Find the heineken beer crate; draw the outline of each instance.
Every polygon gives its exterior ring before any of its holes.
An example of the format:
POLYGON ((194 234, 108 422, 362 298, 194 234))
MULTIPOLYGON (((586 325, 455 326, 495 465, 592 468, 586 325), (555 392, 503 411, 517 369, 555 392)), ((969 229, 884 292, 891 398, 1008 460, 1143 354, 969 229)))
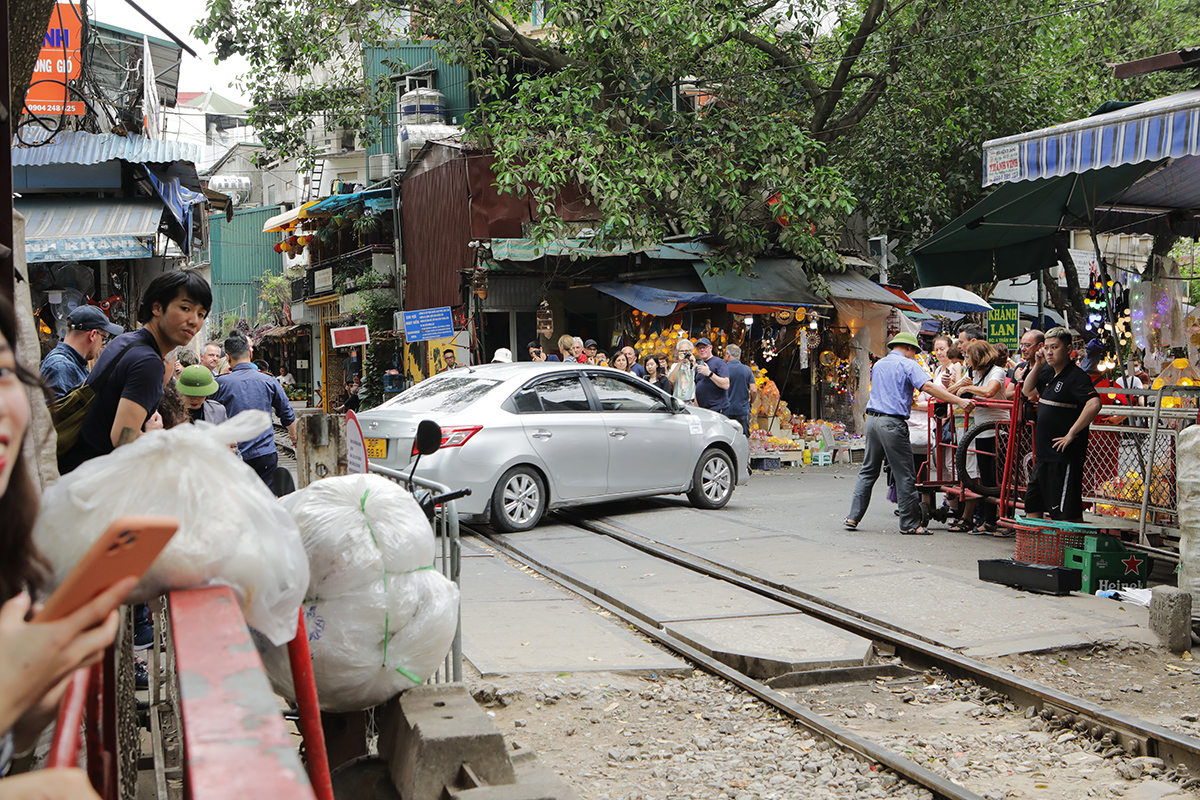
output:
POLYGON ((1143 554, 1127 550, 1117 537, 1109 535, 1085 536, 1082 548, 1066 546, 1063 552, 1063 566, 1082 570, 1082 591, 1089 594, 1099 591, 1146 587, 1151 561, 1143 554))

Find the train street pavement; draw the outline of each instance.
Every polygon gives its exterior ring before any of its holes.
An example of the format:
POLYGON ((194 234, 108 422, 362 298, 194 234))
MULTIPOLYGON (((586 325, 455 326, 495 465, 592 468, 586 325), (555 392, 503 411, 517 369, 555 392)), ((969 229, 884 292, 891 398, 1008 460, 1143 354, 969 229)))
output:
MULTIPOLYGON (((978 581, 977 559, 1012 557, 1013 541, 951 533, 935 525, 934 537, 901 537, 881 480, 870 510, 855 532, 842 527, 856 471, 849 467, 834 466, 759 473, 720 511, 696 511, 682 498, 667 497, 583 507, 572 513, 763 579, 794 592, 977 658, 1111 642, 1153 642, 1145 608, 1084 595, 1053 598, 978 581)), ((538 563, 595 590, 601 597, 628 612, 660 626, 715 657, 766 678, 790 671, 865 663, 869 643, 769 599, 661 560, 553 514, 531 532, 501 536, 499 542, 525 553, 538 563)), ((519 568, 497 551, 464 530, 463 591, 464 654, 481 673, 596 671, 672 672, 686 666, 648 644, 622 624, 595 614, 557 585, 519 568)))

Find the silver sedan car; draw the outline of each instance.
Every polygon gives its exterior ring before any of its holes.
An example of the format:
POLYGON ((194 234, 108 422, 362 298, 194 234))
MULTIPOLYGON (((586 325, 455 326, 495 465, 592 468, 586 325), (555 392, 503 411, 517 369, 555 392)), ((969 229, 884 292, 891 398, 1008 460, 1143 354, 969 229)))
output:
POLYGON ((473 494, 456 502, 460 515, 508 532, 532 529, 548 509, 633 497, 686 493, 693 506, 710 510, 725 506, 737 485, 748 482, 748 443, 738 423, 716 412, 688 406, 633 375, 609 368, 553 363, 513 363, 454 369, 423 381, 376 408, 359 414, 370 461, 399 471, 411 465, 417 424, 430 418, 442 427, 441 449, 419 461, 416 474, 456 489, 469 487, 473 494))

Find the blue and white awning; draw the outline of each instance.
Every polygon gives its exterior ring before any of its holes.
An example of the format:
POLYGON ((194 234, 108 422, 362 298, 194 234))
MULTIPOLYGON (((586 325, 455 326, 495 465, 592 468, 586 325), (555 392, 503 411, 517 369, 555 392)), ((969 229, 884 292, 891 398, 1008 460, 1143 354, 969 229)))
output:
POLYGON ((1088 172, 1094 169, 1200 155, 1200 88, 1036 131, 984 142, 983 186, 1088 172))

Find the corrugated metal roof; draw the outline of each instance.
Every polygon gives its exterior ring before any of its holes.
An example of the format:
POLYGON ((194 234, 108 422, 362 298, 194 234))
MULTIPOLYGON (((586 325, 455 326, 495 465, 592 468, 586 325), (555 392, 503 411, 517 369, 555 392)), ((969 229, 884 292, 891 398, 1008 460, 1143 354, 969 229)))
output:
POLYGON ((88 165, 119 159, 135 163, 167 163, 179 161, 196 162, 201 156, 200 146, 184 142, 149 139, 141 136, 124 137, 114 134, 96 134, 80 131, 61 131, 55 135, 38 127, 27 125, 20 130, 19 141, 15 136, 12 145, 12 166, 46 166, 66 163, 88 165))
POLYGON ((830 293, 831 297, 842 299, 867 301, 886 305, 899 306, 906 305, 905 301, 878 284, 848 268, 845 272, 839 274, 825 273, 821 275, 830 287, 830 293))
POLYGON ((31 262, 70 260, 98 260, 116 258, 147 258, 153 255, 150 243, 158 230, 163 211, 163 203, 157 199, 81 198, 63 199, 19 198, 14 200, 14 206, 26 219, 26 261, 31 262))
POLYGON ((279 209, 276 205, 262 208, 239 210, 230 221, 222 217, 210 218, 210 253, 213 299, 210 315, 216 318, 225 313, 235 314, 252 322, 258 319, 262 279, 267 276, 279 276, 283 271, 283 257, 274 251, 273 246, 278 240, 278 234, 262 232, 263 222, 279 209))

